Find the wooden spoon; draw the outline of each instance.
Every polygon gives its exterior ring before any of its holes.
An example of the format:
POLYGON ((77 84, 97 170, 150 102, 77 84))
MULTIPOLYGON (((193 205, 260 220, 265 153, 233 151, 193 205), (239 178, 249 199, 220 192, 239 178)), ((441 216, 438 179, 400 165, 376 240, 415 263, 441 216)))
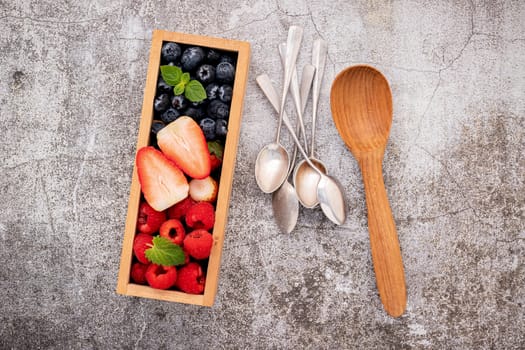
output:
POLYGON ((389 85, 385 77, 373 67, 361 65, 348 68, 339 73, 332 84, 330 100, 333 118, 338 131, 345 143, 359 163, 364 183, 368 213, 368 221, 371 251, 379 294, 385 309, 390 316, 397 317, 403 314, 406 304, 406 289, 402 259, 396 229, 383 180, 382 171, 382 162, 392 121, 392 99, 389 85))

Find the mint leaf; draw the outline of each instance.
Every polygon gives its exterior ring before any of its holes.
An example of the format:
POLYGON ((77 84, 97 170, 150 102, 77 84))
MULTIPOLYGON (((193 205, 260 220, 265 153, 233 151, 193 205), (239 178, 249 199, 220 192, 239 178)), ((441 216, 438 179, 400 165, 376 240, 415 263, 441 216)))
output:
POLYGON ((160 265, 166 266, 170 266, 179 265, 183 264, 185 260, 185 256, 183 251, 181 247, 165 237, 155 236, 153 239, 153 246, 145 251, 145 255, 147 259, 153 263, 160 265))
POLYGON ((208 149, 210 154, 213 154, 218 158, 222 160, 223 156, 223 146, 219 143, 215 141, 210 141, 208 142, 207 143, 208 149))
POLYGON ((164 66, 160 66, 161 75, 163 79, 167 84, 171 86, 175 86, 181 81, 181 77, 183 74, 181 68, 176 66, 162 65, 164 66))
POLYGON ((199 102, 205 99, 206 99, 207 95, 206 96, 206 91, 200 82, 196 80, 192 80, 187 83, 187 84, 185 88, 185 97, 192 102, 199 102))
POLYGON ((190 74, 186 72, 187 73, 183 73, 181 77, 181 81, 185 86, 190 80, 190 74))
POLYGON ((184 92, 185 88, 185 84, 181 81, 181 82, 177 84, 174 88, 174 94, 176 95, 180 95, 184 92))

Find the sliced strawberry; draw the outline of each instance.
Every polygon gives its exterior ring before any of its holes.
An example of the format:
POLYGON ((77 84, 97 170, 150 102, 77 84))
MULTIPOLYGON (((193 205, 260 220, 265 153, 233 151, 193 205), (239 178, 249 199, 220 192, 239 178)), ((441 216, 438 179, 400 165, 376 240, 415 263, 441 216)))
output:
POLYGON ((183 225, 180 220, 175 219, 171 219, 166 221, 160 226, 159 236, 167 238, 177 245, 181 245, 184 239, 185 235, 185 230, 183 225))
POLYGON ((166 221, 166 213, 163 211, 159 212, 155 210, 146 202, 141 202, 139 207, 139 211, 137 221, 137 228, 139 232, 147 234, 152 234, 158 231, 163 222, 166 221))
POLYGON ((158 132, 157 137, 157 142, 160 148, 165 155, 176 163, 185 174, 192 178, 201 179, 206 177, 210 174, 211 166, 209 153, 204 134, 198 124, 191 117, 182 116, 169 124, 158 132))
POLYGON ((223 146, 219 143, 215 141, 211 141, 207 143, 210 154, 211 168, 212 172, 217 169, 222 165, 223 155, 223 146))
POLYGON ((216 181, 211 177, 209 176, 203 179, 194 179, 190 181, 189 188, 189 193, 192 199, 198 202, 201 201, 213 202, 216 200, 218 191, 218 185, 216 181))
POLYGON ((189 196, 188 197, 181 201, 176 204, 168 209, 168 218, 171 219, 176 219, 181 220, 186 214, 189 208, 193 206, 196 202, 189 196))
POLYGON ((162 211, 168 208, 187 197, 189 189, 187 179, 179 168, 159 151, 152 146, 141 148, 137 153, 136 162, 139 179, 142 191, 146 200, 151 207, 157 211, 162 211))

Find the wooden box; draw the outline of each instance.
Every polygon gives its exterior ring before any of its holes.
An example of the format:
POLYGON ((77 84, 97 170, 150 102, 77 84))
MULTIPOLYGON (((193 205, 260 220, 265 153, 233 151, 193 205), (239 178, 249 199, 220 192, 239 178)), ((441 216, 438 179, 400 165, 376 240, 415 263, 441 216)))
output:
POLYGON ((174 42, 185 45, 192 45, 199 46, 237 53, 237 59, 228 126, 228 132, 225 140, 223 161, 216 205, 216 219, 212 233, 214 239, 207 267, 205 289, 202 295, 187 294, 176 290, 161 290, 133 283, 130 279, 130 272, 133 256, 133 242, 136 231, 136 224, 141 193, 136 166, 134 166, 129 199, 117 286, 117 293, 130 296, 136 296, 161 300, 207 306, 213 305, 217 288, 222 250, 226 226, 238 143, 243 102, 247 81, 250 53, 250 44, 246 42, 156 30, 153 34, 139 130, 138 137, 137 150, 150 144, 150 130, 154 116, 153 105, 161 61, 161 48, 164 42, 174 42))

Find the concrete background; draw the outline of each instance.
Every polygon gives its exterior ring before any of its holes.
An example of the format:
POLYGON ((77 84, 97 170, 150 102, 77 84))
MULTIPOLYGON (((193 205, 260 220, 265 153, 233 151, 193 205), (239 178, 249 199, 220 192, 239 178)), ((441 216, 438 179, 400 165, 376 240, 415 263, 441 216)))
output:
POLYGON ((232 348, 349 349, 356 348, 523 349, 525 342, 525 243, 525 157, 525 3, 521 1, 332 1, 328 3, 301 1, 58 1, 0 1, 0 150, 2 157, 0 184, 0 348, 114 349, 169 348, 200 349, 232 348), (118 267, 151 35, 154 28, 247 40, 252 44, 252 57, 218 294, 213 309, 115 295, 118 267), (311 42, 320 36, 329 42, 329 54, 320 105, 318 153, 345 188, 349 214, 346 223, 338 228, 323 217, 321 210, 301 210, 298 227, 291 235, 279 234, 272 217, 270 196, 259 192, 252 172, 258 150, 273 139, 275 115, 254 81, 257 74, 266 73, 279 84, 282 75, 276 49, 291 24, 304 26, 305 36, 299 66, 310 61, 311 42), (407 311, 399 320, 386 316, 378 299, 369 250, 364 194, 357 164, 340 139, 330 116, 329 87, 337 71, 357 63, 370 63, 384 72, 391 84, 394 101, 394 119, 384 165, 385 180, 400 237, 408 291, 407 311))

